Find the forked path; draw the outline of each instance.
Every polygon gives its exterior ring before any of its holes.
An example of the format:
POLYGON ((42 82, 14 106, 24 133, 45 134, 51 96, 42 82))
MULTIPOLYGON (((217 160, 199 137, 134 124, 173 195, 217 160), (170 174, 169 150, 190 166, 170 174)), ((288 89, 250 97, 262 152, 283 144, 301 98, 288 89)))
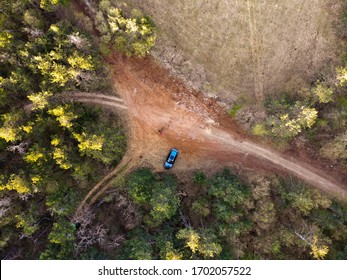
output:
POLYGON ((181 150, 179 161, 175 167, 175 172, 187 170, 195 170, 204 165, 208 164, 209 168, 214 168, 213 163, 218 168, 222 165, 230 165, 237 164, 246 168, 257 169, 289 175, 293 175, 305 181, 311 185, 342 199, 347 197, 345 174, 331 176, 317 166, 313 166, 300 160, 284 155, 270 147, 256 143, 242 132, 229 118, 215 100, 202 97, 200 93, 186 87, 179 81, 173 77, 164 69, 159 66, 150 58, 145 59, 129 58, 115 54, 108 61, 112 66, 114 80, 118 91, 128 108, 130 135, 130 145, 142 159, 156 169, 160 170, 167 149, 174 146, 181 150))
POLYGON ((179 158, 173 171, 177 173, 202 168, 216 170, 223 166, 238 166, 249 169, 259 169, 269 172, 275 172, 284 175, 293 175, 305 181, 314 187, 331 194, 340 199, 347 199, 346 174, 340 174, 329 175, 317 165, 316 167, 293 157, 286 156, 268 146, 255 143, 250 137, 245 135, 218 104, 215 100, 206 98, 196 91, 187 88, 164 69, 160 67, 150 58, 145 59, 129 58, 115 54, 107 61, 112 65, 114 81, 122 100, 118 98, 96 94, 75 93, 72 98, 77 101, 109 106, 122 109, 128 114, 129 140, 129 148, 121 163, 108 175, 91 190, 79 206, 79 211, 87 204, 93 204, 107 189, 115 178, 144 163, 156 170, 160 171, 168 149, 174 146, 180 150, 179 158))

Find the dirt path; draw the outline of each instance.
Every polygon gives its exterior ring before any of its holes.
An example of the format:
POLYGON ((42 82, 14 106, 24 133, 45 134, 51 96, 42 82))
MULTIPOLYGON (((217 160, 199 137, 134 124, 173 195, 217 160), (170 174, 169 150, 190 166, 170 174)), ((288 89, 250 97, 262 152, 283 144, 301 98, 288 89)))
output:
POLYGON ((241 142, 234 139, 231 135, 220 130, 215 130, 212 135, 212 138, 216 138, 220 143, 224 142, 223 147, 230 145, 232 149, 237 149, 245 153, 251 154, 262 160, 265 166, 266 162, 270 162, 276 166, 275 168, 284 170, 288 173, 293 175, 324 191, 333 193, 335 196, 345 198, 347 193, 346 188, 339 184, 332 178, 323 172, 295 159, 287 159, 277 152, 261 146, 255 143, 246 140, 241 142))

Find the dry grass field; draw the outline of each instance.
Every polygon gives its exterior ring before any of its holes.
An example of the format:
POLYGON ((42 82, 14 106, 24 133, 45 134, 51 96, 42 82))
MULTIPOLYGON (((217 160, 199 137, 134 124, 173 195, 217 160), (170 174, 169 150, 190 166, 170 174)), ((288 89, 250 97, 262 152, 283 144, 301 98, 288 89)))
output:
POLYGON ((325 0, 194 0, 125 0, 129 8, 138 8, 153 17, 159 30, 159 39, 153 54, 177 75, 187 80, 189 84, 200 90, 216 95, 229 104, 239 98, 252 103, 256 100, 261 101, 264 95, 278 91, 298 89, 310 82, 317 73, 326 65, 337 62, 339 45, 334 30, 334 22, 338 16, 341 2, 325 0))

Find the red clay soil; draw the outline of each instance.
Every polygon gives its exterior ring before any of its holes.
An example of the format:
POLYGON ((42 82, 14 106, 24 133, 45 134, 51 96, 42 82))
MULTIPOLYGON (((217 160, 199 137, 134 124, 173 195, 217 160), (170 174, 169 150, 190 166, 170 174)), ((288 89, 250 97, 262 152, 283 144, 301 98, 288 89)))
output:
POLYGON ((168 71, 159 66, 152 58, 129 58, 118 54, 114 54, 106 60, 112 65, 114 81, 119 94, 128 108, 129 140, 129 148, 127 156, 131 156, 135 164, 146 165, 157 171, 162 171, 165 158, 170 148, 175 147, 179 149, 180 153, 172 172, 179 174, 185 171, 201 170, 214 171, 224 166, 232 166, 240 169, 251 170, 260 170, 271 173, 279 173, 283 175, 293 175, 320 189, 340 198, 345 198, 347 194, 347 184, 346 175, 337 171, 333 174, 330 170, 328 175, 313 159, 304 161, 287 154, 284 155, 265 144, 257 144, 256 140, 245 134, 230 118, 214 99, 205 98, 202 94, 186 87, 183 83, 170 75, 168 71))

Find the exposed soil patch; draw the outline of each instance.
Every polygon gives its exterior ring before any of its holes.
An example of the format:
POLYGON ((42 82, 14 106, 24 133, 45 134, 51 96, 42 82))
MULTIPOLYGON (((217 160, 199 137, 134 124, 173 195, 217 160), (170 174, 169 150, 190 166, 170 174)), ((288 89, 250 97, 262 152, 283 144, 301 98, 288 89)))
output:
POLYGON ((115 81, 118 91, 128 109, 130 135, 129 152, 135 165, 147 165, 157 171, 162 171, 166 154, 171 147, 177 147, 181 152, 175 166, 171 172, 180 172, 190 170, 218 169, 224 166, 237 166, 243 169, 260 169, 266 171, 293 175, 324 191, 343 197, 347 195, 346 174, 334 174, 329 171, 329 176, 319 169, 319 163, 314 167, 297 158, 287 154, 285 156, 269 147, 257 144, 250 137, 245 135, 217 103, 214 99, 206 98, 194 90, 186 88, 183 83, 168 74, 166 70, 160 67, 150 58, 145 59, 131 58, 115 54, 108 61, 112 66, 115 81))

